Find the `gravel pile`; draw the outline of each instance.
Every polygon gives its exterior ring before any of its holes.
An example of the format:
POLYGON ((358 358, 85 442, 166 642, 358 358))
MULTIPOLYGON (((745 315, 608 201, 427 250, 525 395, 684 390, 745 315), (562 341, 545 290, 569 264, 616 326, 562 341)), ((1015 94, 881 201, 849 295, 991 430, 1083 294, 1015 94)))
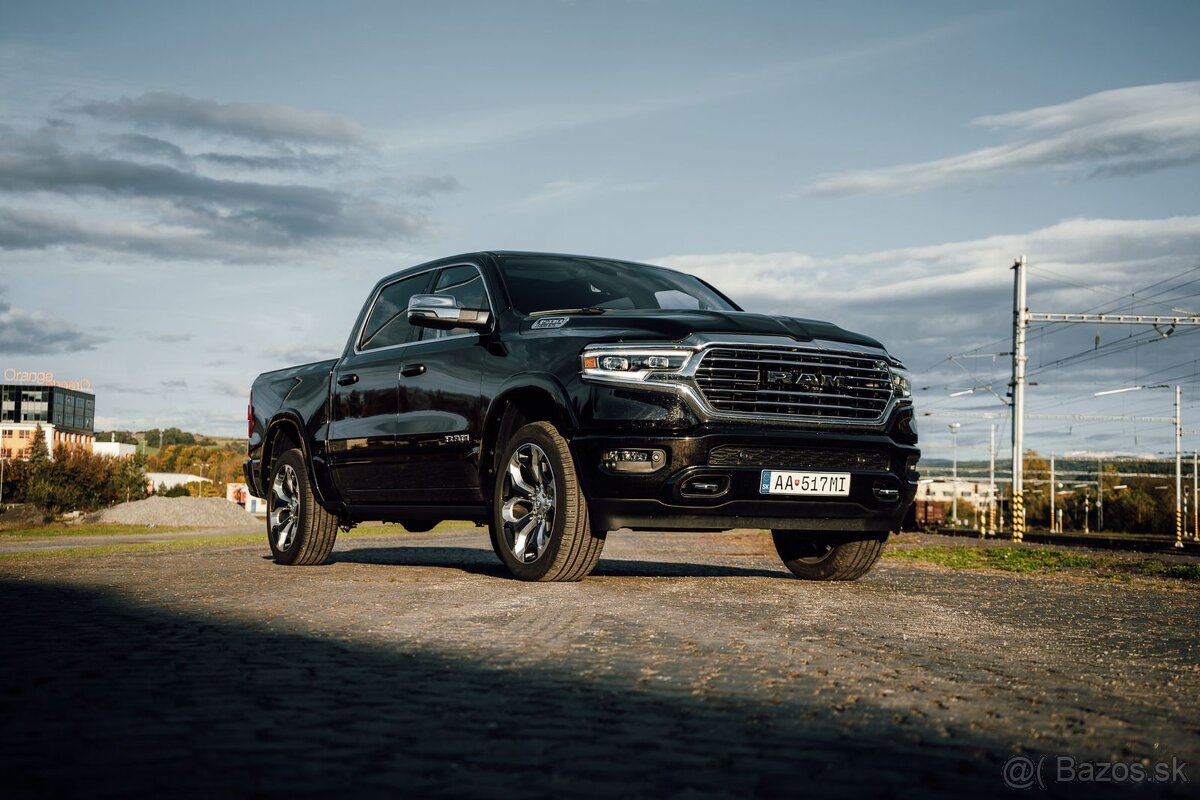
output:
POLYGON ((151 525, 167 527, 211 527, 256 526, 260 524, 258 518, 247 512, 240 506, 222 498, 168 497, 153 496, 146 499, 120 504, 95 514, 89 521, 105 524, 151 525))

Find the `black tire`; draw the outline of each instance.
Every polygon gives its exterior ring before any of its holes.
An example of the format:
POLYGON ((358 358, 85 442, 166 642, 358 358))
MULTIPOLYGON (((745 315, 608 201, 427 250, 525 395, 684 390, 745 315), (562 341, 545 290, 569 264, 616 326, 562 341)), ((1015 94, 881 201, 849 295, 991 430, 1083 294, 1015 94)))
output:
POLYGON ((772 530, 772 537, 776 550, 784 564, 793 574, 802 579, 829 581, 848 581, 857 580, 867 573, 880 557, 884 547, 886 534, 865 538, 850 534, 800 531, 772 530))
POLYGON ((290 449, 281 454, 273 463, 267 485, 268 503, 267 530, 268 544, 277 563, 293 566, 324 564, 335 544, 339 521, 316 502, 303 455, 299 449, 290 449))
MULTIPOLYGON (((593 570, 601 554, 606 536, 606 531, 593 531, 590 524, 586 499, 579 485, 572 457, 567 442, 553 425, 547 422, 534 422, 519 428, 504 446, 501 452, 492 493, 492 517, 489 529, 494 551, 514 576, 525 581, 566 582, 581 580, 593 570), (504 515, 506 502, 518 502, 509 467, 518 451, 531 453, 535 446, 551 472, 554 491, 553 504, 544 516, 545 528, 535 521, 533 531, 526 534, 526 542, 540 530, 544 531, 544 542, 531 552, 527 546, 515 547, 515 539, 522 526, 518 523, 534 512, 532 503, 526 504, 531 510, 514 522, 507 522, 504 515)), ((514 517, 519 505, 507 512, 514 517)))

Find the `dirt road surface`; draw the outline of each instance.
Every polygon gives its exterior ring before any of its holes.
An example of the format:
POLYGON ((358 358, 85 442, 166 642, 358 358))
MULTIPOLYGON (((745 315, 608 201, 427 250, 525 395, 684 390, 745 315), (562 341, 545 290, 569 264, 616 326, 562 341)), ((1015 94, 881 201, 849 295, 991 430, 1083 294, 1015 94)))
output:
POLYGON ((1136 796, 1195 796, 1200 769, 1200 590, 1176 581, 1111 582, 944 569, 888 559, 856 584, 816 584, 790 578, 763 534, 613 534, 596 574, 578 585, 524 584, 508 578, 480 531, 346 538, 325 567, 284 568, 269 561, 265 544, 205 544, 173 550, 60 557, 45 554, 0 557, 0 591, 9 629, 0 646, 1 764, 9 796, 325 797, 737 797, 758 796, 909 797, 1015 796, 1005 782, 1030 783, 1029 796, 1125 793, 1130 783, 1081 784, 1078 764, 1140 764, 1152 777, 1159 764, 1186 763, 1168 782, 1142 784, 1136 796), (1013 757, 1027 758, 1037 775, 1013 771, 1013 757), (1075 780, 1061 780, 1060 758, 1076 767, 1075 780))

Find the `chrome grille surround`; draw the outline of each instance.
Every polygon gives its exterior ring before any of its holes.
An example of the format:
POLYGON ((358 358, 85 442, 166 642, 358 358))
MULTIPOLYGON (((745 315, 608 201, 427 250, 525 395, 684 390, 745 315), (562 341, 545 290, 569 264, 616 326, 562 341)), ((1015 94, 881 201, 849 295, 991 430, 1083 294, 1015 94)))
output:
POLYGON ((886 359, 873 354, 843 350, 741 345, 713 345, 704 350, 695 369, 694 380, 703 400, 717 415, 791 420, 798 422, 835 423, 858 425, 882 423, 894 400, 891 376, 886 359))

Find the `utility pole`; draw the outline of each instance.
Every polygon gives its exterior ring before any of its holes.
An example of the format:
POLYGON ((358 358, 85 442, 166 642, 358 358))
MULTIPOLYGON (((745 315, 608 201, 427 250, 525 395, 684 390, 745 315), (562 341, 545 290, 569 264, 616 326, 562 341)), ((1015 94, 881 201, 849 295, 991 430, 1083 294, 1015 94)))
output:
POLYGON ((957 433, 962 424, 955 422, 949 424, 949 428, 952 436, 953 448, 952 473, 953 490, 952 499, 952 516, 957 526, 958 522, 957 509, 958 490, 957 467, 957 433))
MULTIPOLYGON (((1012 408, 1013 475, 1012 480, 1013 503, 1012 510, 1014 540, 1022 541, 1025 528, 1023 494, 1023 455, 1025 390, 1026 382, 1026 338, 1029 323, 1151 325, 1165 337, 1171 335, 1178 327, 1200 327, 1200 315, 1190 314, 1184 316, 1091 313, 1030 312, 1027 306, 1027 279, 1025 271, 1026 258, 1022 255, 1014 264, 1014 301, 1011 396, 1012 408)), ((1181 445, 1181 428, 1176 414, 1177 450, 1181 445)), ((1177 516, 1182 517, 1182 512, 1179 508, 1177 516)))
POLYGON ((1023 486, 1024 403, 1026 360, 1026 335, 1028 322, 1026 260, 1023 254, 1014 265, 1014 309, 1013 364, 1011 385, 1013 418, 1012 423, 1012 537, 1014 541, 1023 541, 1025 529, 1023 486))
POLYGON ((1181 459, 1182 437, 1181 410, 1181 386, 1176 384, 1175 391, 1175 475, 1176 535, 1175 548, 1183 549, 1182 514, 1182 474, 1181 459))
POLYGON ((1050 467, 1050 498, 1049 502, 1050 512, 1050 530, 1054 533, 1056 528, 1055 521, 1056 517, 1055 512, 1057 483, 1056 482, 1055 459, 1053 454, 1051 454, 1049 463, 1050 467))
POLYGON ((1103 531, 1104 526, 1103 519, 1103 472, 1102 461, 1098 459, 1097 464, 1097 485, 1098 489, 1097 506, 1097 532, 1103 531))
POLYGON ((1196 464, 1200 463, 1200 452, 1193 450, 1192 453, 1192 541, 1196 542, 1200 542, 1200 494, 1196 494, 1196 489, 1200 488, 1196 479, 1196 464))
POLYGON ((995 463, 995 440, 996 426, 994 422, 990 427, 989 452, 990 456, 989 473, 989 489, 987 535, 994 536, 996 530, 995 463))

